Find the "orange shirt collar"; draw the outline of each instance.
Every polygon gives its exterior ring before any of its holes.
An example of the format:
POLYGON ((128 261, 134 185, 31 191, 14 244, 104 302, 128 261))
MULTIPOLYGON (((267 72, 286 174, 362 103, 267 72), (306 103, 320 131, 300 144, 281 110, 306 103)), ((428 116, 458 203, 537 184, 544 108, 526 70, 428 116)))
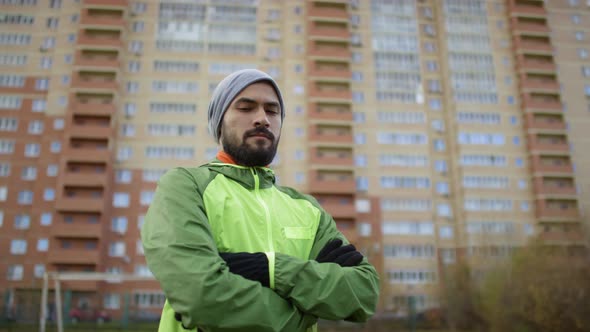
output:
POLYGON ((221 150, 217 152, 216 158, 219 160, 224 163, 230 164, 237 165, 237 164, 229 154, 222 150, 221 150))
MULTIPOLYGON (((222 150, 221 150, 217 152, 216 158, 219 160, 224 163, 230 164, 237 165, 237 164, 229 154, 222 150)), ((265 166, 268 168, 270 165, 265 166)))

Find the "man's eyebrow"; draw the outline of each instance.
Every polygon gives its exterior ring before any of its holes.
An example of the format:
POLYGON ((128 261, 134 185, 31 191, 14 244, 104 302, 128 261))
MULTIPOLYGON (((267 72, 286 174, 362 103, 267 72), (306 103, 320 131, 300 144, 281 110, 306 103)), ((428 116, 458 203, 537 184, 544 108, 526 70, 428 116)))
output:
MULTIPOLYGON (((255 100, 250 98, 245 97, 241 97, 235 101, 235 104, 242 103, 250 103, 255 104, 259 103, 255 100)), ((274 101, 268 101, 270 102, 265 102, 264 105, 267 106, 280 107, 280 105, 278 102, 274 101)))
POLYGON ((236 105, 238 103, 257 103, 257 101, 256 100, 245 97, 242 97, 235 101, 236 105))

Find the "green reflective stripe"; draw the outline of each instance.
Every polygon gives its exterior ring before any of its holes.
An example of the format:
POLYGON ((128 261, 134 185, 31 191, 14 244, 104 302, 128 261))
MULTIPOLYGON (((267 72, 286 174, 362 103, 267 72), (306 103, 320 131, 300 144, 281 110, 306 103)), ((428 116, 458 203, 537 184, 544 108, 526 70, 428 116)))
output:
POLYGON ((268 247, 270 253, 272 253, 272 261, 269 256, 269 280, 270 288, 274 290, 274 252, 275 252, 272 233, 270 212, 266 203, 263 199, 260 194, 260 180, 256 170, 253 168, 251 168, 251 173, 253 174, 255 183, 255 194, 257 199, 263 208, 265 213, 265 223, 267 231, 267 235, 268 247))
POLYGON ((265 253, 268 259, 269 264, 268 268, 269 270, 269 280, 270 288, 273 289, 275 288, 275 283, 274 279, 275 273, 275 253, 273 252, 267 252, 265 253))

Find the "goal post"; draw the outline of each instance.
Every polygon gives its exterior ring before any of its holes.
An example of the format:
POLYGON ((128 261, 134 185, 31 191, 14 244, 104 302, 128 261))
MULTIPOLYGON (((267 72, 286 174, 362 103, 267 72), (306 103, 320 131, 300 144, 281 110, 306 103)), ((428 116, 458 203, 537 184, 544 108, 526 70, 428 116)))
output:
POLYGON ((112 283, 151 281, 156 281, 153 276, 130 274, 99 273, 95 272, 46 272, 43 277, 43 281, 41 297, 41 303, 39 323, 39 332, 46 332, 46 327, 48 316, 49 289, 51 281, 53 283, 55 300, 54 298, 57 327, 57 332, 63 332, 64 328, 64 316, 62 302, 61 290, 62 282, 71 281, 104 281, 112 283))

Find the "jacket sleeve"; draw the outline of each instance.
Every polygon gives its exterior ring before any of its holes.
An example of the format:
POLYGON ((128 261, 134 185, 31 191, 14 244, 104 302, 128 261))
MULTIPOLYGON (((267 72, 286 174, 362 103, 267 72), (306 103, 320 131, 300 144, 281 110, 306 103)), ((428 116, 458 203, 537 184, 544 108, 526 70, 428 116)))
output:
POLYGON ((248 280, 238 275, 230 273, 226 263, 220 257, 209 226, 201 196, 197 189, 197 183, 192 175, 185 169, 177 168, 166 173, 160 180, 152 203, 147 213, 141 234, 146 260, 150 269, 158 280, 172 308, 182 315, 182 323, 186 328, 193 329, 198 326, 202 328, 218 331, 303 331, 316 322, 318 318, 303 313, 288 301, 282 298, 269 288, 262 287, 260 283, 248 280))
POLYGON ((276 254, 275 263, 275 291, 283 297, 289 300, 301 310, 324 319, 337 320, 341 319, 358 322, 364 322, 373 315, 378 301, 379 291, 379 279, 376 271, 366 258, 356 267, 342 267, 334 263, 317 263, 314 259, 327 242, 335 238, 340 238, 345 243, 349 243, 338 230, 332 217, 322 210, 321 219, 310 256, 311 260, 306 261, 283 254, 276 254))

